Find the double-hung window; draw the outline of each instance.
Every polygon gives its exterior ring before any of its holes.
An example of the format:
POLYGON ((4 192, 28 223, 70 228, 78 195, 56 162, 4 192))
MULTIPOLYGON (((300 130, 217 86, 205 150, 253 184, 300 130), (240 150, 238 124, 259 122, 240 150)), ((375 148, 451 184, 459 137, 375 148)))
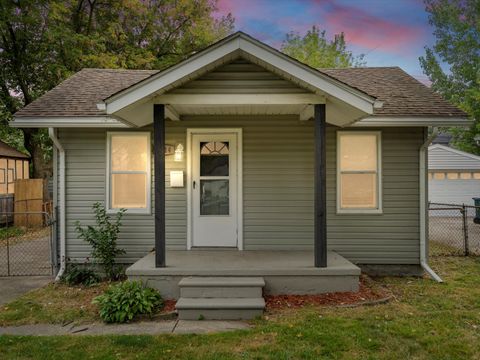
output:
POLYGON ((382 209, 381 202, 381 132, 349 131, 339 131, 337 137, 337 213, 381 213, 382 209))
POLYGON ((107 157, 108 161, 107 182, 107 196, 108 210, 112 212, 117 211, 122 208, 127 209, 129 213, 142 213, 146 214, 150 213, 151 205, 151 140, 150 133, 146 132, 113 132, 107 134, 107 157))

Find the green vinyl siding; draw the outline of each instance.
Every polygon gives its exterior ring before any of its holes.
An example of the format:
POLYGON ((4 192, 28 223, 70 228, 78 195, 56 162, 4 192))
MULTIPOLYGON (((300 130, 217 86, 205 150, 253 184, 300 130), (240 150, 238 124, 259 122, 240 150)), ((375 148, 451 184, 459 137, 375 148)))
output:
MULTIPOLYGON (((174 145, 178 143, 186 144, 186 128, 243 128, 243 194, 244 250, 267 249, 280 250, 313 249, 313 122, 299 122, 297 116, 280 116, 192 116, 178 122, 167 121, 166 126, 166 143, 174 145)), ((329 249, 337 251, 349 259, 359 263, 398 264, 411 264, 419 262, 419 223, 418 150, 423 140, 423 128, 381 128, 382 135, 383 214, 336 214, 336 128, 329 127, 327 133, 327 232, 329 249)), ((83 241, 78 239, 74 230, 74 221, 79 220, 84 224, 93 224, 92 205, 95 201, 105 201, 106 155, 106 129, 64 129, 58 134, 66 150, 67 248, 67 257, 79 262, 89 255, 89 248, 83 241)), ((186 161, 174 162, 172 156, 166 156, 166 222, 167 248, 172 249, 186 249, 187 209, 186 188, 169 188, 169 171, 174 170, 186 170, 186 161)), ((124 219, 119 243, 128 253, 121 259, 125 262, 134 262, 154 248, 154 215, 127 214, 124 219)))

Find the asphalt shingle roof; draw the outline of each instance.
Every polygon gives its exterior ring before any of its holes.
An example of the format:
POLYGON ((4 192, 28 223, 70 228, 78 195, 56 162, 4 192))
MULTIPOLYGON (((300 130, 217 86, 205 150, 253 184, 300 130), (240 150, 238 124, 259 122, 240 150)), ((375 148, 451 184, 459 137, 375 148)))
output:
MULTIPOLYGON (((465 113, 422 84, 398 67, 365 67, 363 68, 329 69, 319 69, 320 72, 361 91, 383 102, 383 107, 375 110, 374 116, 467 117, 465 113)), ((157 73, 159 70, 129 70, 107 69, 84 69, 66 80, 50 91, 15 114, 16 117, 51 117, 60 116, 65 117, 106 115, 104 111, 97 109, 96 104, 106 98, 141 81, 157 73)))
POLYGON ((374 116, 417 116, 466 117, 467 114, 447 101, 442 97, 398 67, 362 67, 360 68, 332 69, 318 69, 323 73, 328 75, 342 82, 358 89, 374 97, 383 102, 383 107, 375 110, 374 116))

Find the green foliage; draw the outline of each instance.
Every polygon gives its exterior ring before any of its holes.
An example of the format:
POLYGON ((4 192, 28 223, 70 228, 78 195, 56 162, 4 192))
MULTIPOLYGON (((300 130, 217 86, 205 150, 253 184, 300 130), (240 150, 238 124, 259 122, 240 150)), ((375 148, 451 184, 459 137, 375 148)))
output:
POLYGON ((480 147, 476 145, 474 139, 475 135, 480 135, 480 3, 476 0, 424 0, 429 17, 429 22, 434 28, 434 34, 436 38, 436 42, 432 48, 426 47, 425 56, 419 58, 420 63, 425 73, 432 82, 432 89, 438 92, 453 103, 457 105, 475 119, 474 125, 470 129, 458 128, 450 128, 449 132, 453 134, 453 145, 465 151, 480 155, 480 147), (447 72, 442 68, 448 67, 447 72))
POLYGON ((35 129, 26 129, 11 131, 4 130, 14 113, 40 96, 74 73, 85 67, 143 69, 162 69, 188 56, 232 32, 234 20, 231 15, 220 17, 214 16, 217 0, 27 0, 18 1, 6 0, 0 2, 0 129, 0 136, 20 150, 28 149, 33 158, 33 176, 40 177, 50 158, 51 145, 43 130, 35 129))
POLYGON ((101 281, 100 277, 95 272, 93 269, 85 266, 75 265, 70 265, 66 270, 62 276, 61 281, 70 286, 75 285, 93 286, 101 281))
POLYGON ((125 253, 125 250, 117 248, 117 241, 122 219, 125 209, 120 209, 114 216, 113 222, 107 214, 105 208, 101 203, 97 202, 93 206, 93 210, 95 214, 96 222, 96 227, 89 225, 86 228, 82 227, 79 221, 76 222, 76 230, 80 238, 81 238, 91 245, 93 258, 101 264, 107 276, 111 280, 118 280, 121 275, 120 267, 115 264, 115 260, 117 256, 125 253))
POLYGON ((8 238, 17 237, 24 235, 26 232, 24 229, 16 227, 6 227, 4 228, 0 228, 0 240, 3 240, 8 238))
POLYGON ((354 56, 351 51, 347 51, 344 35, 343 33, 335 35, 333 40, 329 41, 326 37, 326 31, 320 31, 319 27, 314 26, 302 37, 299 33, 291 32, 286 35, 286 40, 282 43, 281 51, 294 58, 315 68, 342 68, 365 65, 364 59, 364 55, 354 56))
POLYGON ((155 311, 163 306, 163 301, 158 291, 151 288, 144 287, 140 281, 126 281, 112 286, 102 295, 95 298, 93 302, 100 306, 100 315, 103 320, 108 323, 124 323, 132 320, 138 315, 152 315, 155 311))

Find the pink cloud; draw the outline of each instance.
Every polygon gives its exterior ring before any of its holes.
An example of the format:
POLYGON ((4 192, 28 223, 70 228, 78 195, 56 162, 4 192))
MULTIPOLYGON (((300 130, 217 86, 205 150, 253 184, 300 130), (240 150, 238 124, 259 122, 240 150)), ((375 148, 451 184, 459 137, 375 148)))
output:
POLYGON ((419 38, 425 37, 425 29, 421 27, 398 23, 373 15, 366 11, 357 7, 350 7, 341 5, 331 0, 314 0, 316 9, 324 13, 322 17, 325 19, 325 26, 330 32, 337 33, 344 32, 346 38, 347 44, 372 49, 377 48, 391 52, 403 54, 411 49, 412 44, 418 44, 419 38))

